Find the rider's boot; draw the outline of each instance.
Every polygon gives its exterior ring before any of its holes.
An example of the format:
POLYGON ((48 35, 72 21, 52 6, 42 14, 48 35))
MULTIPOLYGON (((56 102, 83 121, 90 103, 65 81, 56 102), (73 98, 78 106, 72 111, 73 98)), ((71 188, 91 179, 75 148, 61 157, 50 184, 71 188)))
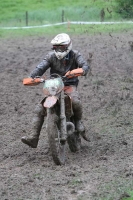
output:
POLYGON ((43 113, 43 109, 42 105, 40 105, 42 106, 38 105, 35 111, 35 115, 33 119, 32 124, 33 124, 31 132, 32 132, 30 136, 26 137, 28 136, 23 136, 21 139, 21 140, 23 143, 28 145, 33 148, 37 148, 38 143, 39 139, 40 132, 44 121, 44 115, 41 113, 43 113))
POLYGON ((86 134, 85 128, 83 122, 82 123, 81 119, 75 119, 75 125, 76 129, 80 134, 83 138, 84 140, 89 141, 89 139, 86 134))

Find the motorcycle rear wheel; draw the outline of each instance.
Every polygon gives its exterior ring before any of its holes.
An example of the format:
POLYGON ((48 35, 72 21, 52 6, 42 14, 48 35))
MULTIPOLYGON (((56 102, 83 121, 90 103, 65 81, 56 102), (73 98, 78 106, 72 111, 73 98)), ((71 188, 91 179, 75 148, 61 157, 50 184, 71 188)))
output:
POLYGON ((48 109, 47 110, 47 129, 49 144, 53 159, 55 164, 58 165, 63 165, 65 162, 66 146, 66 142, 61 140, 60 132, 57 126, 58 116, 54 113, 52 113, 50 108, 48 109))

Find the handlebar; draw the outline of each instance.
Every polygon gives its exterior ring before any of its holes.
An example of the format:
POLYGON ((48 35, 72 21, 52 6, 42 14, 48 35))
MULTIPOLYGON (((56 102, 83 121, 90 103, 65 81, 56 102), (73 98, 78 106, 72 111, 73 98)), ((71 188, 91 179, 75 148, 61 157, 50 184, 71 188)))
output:
MULTIPOLYGON (((50 78, 56 78, 58 77, 62 79, 63 81, 64 82, 68 80, 69 79, 79 76, 83 75, 82 68, 78 68, 81 70, 79 71, 73 70, 70 72, 66 72, 68 73, 64 75, 66 76, 62 76, 58 74, 54 73, 50 75, 50 78)), ((29 78, 24 78, 23 80, 23 84, 28 86, 32 86, 37 85, 43 82, 45 82, 46 78, 47 77, 41 78, 43 77, 36 76, 35 78, 27 77, 29 78)))

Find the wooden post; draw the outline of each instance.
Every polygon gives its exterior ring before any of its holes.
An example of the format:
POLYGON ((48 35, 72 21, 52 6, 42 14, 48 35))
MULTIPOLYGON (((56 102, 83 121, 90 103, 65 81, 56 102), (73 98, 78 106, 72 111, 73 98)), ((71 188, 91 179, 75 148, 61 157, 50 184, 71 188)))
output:
POLYGON ((28 11, 26 11, 26 26, 28 26, 28 11))
POLYGON ((62 10, 62 22, 64 22, 64 10, 62 10))
POLYGON ((100 13, 101 22, 103 22, 105 17, 105 12, 103 7, 100 13))

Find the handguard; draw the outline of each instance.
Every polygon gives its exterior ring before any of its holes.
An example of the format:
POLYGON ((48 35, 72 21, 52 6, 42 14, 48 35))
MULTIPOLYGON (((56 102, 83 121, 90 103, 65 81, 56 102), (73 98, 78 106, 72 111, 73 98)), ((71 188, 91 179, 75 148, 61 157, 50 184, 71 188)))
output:
POLYGON ((82 68, 78 68, 71 71, 69 71, 64 75, 68 78, 71 78, 84 75, 84 72, 82 68))
POLYGON ((34 78, 34 79, 30 77, 26 78, 24 78, 23 81, 23 85, 32 86, 37 85, 42 82, 43 82, 41 78, 34 78))

